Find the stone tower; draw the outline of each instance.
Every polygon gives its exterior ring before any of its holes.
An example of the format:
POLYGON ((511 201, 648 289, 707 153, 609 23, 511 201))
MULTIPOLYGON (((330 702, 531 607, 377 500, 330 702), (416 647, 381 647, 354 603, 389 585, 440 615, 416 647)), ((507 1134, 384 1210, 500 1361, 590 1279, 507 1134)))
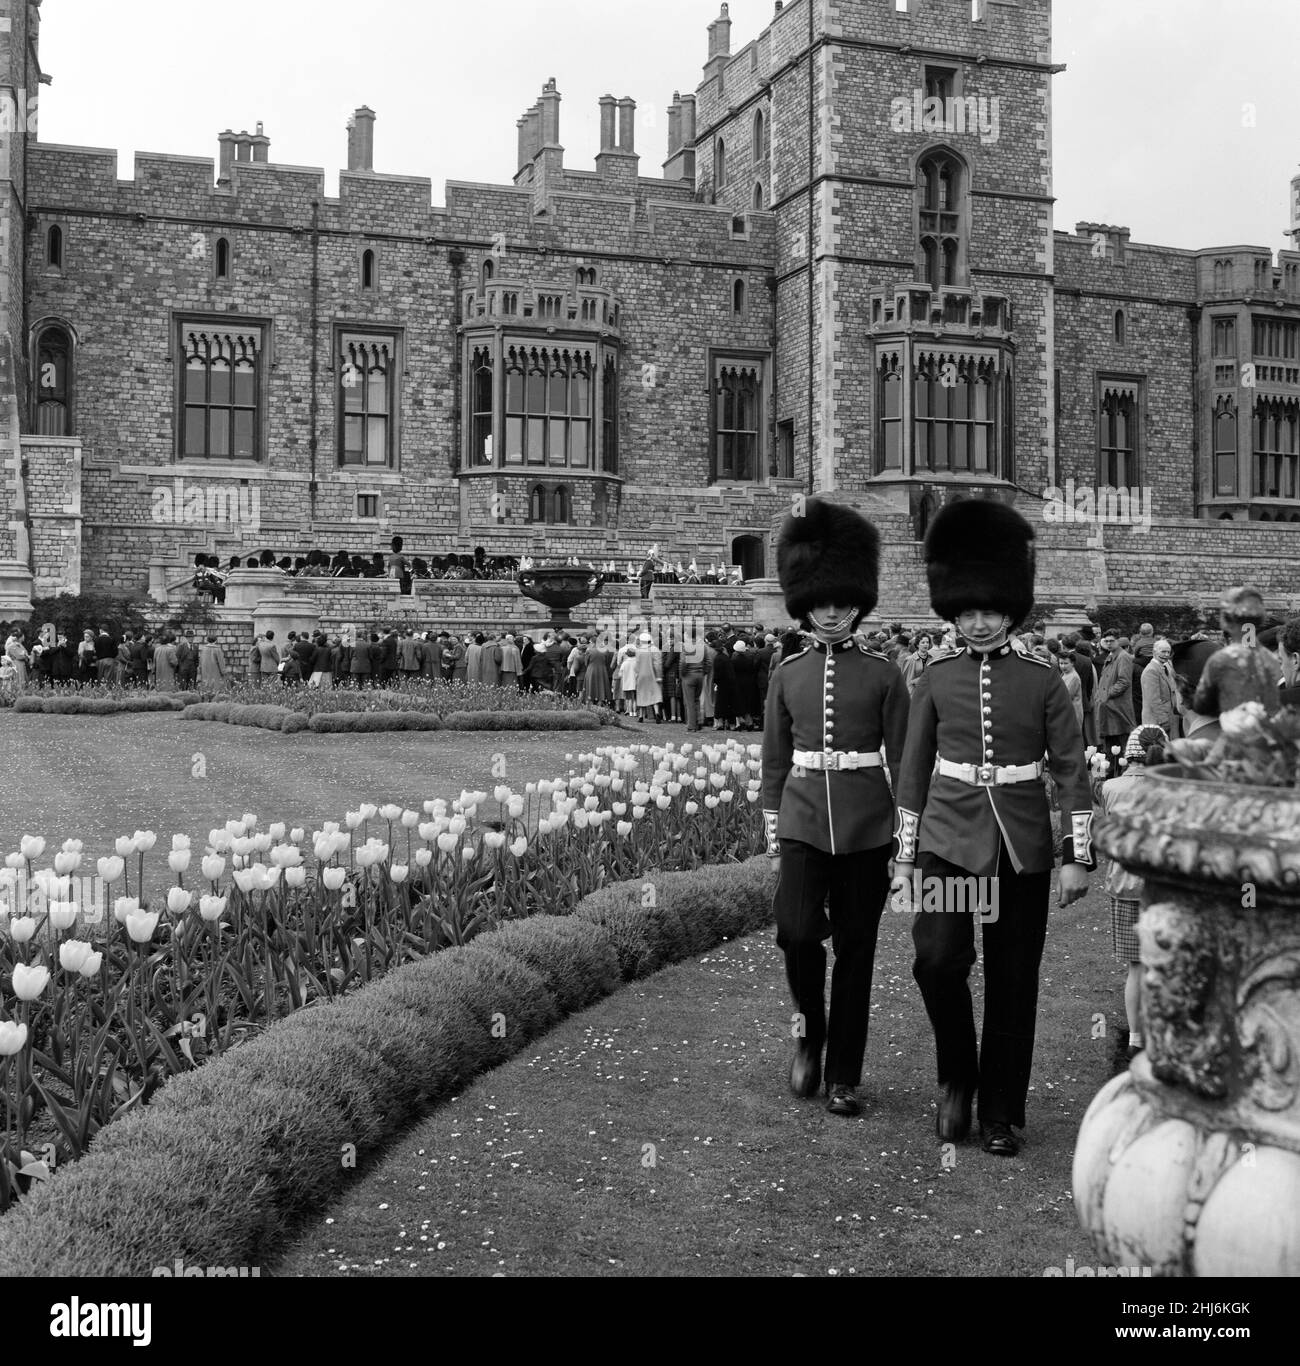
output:
POLYGON ((1052 302, 1051 5, 1045 0, 796 0, 778 6, 768 29, 742 53, 731 53, 728 6, 709 28, 709 58, 697 97, 695 160, 699 195, 740 215, 757 208, 776 213, 776 331, 779 341, 775 422, 793 435, 795 471, 814 491, 876 496, 877 508, 916 513, 918 503, 939 504, 956 489, 1038 493, 1052 480, 1052 302))
POLYGON ((27 391, 24 314, 25 280, 26 152, 29 139, 36 139, 37 92, 42 79, 38 63, 39 0, 0 0, 0 620, 30 614, 30 536, 22 469, 21 430, 22 401, 27 391))

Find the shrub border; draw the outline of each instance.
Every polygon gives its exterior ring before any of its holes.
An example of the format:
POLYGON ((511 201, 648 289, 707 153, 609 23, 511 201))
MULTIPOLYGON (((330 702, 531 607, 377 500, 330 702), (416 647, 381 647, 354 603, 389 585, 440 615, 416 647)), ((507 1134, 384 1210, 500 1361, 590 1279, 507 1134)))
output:
POLYGON ((0 1218, 0 1276, 147 1276, 174 1263, 213 1268, 268 1266, 283 1251, 299 1220, 337 1196, 348 1178, 340 1154, 350 1144, 358 1160, 565 1018, 635 980, 771 923, 776 870, 761 855, 743 864, 715 865, 684 873, 654 873, 592 893, 568 916, 532 916, 400 968, 348 997, 294 1013, 231 1053, 168 1081, 147 1108, 105 1127, 84 1157, 0 1218))

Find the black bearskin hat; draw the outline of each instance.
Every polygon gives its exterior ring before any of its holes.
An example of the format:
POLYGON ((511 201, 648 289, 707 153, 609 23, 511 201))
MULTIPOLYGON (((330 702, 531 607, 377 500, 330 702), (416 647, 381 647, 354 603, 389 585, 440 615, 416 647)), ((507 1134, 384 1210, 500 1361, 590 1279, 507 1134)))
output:
POLYGON ((932 606, 941 620, 952 621, 966 610, 993 610, 1009 616, 1014 630, 1028 617, 1033 607, 1035 570, 1034 530, 1022 515, 1004 503, 984 499, 965 499, 946 505, 933 520, 925 542, 926 568, 932 606))
POLYGON ((877 603, 880 542, 876 527, 850 508, 811 497, 805 502, 802 512, 788 515, 780 531, 777 547, 778 576, 791 618, 800 621, 821 604, 857 605, 868 616, 877 603))

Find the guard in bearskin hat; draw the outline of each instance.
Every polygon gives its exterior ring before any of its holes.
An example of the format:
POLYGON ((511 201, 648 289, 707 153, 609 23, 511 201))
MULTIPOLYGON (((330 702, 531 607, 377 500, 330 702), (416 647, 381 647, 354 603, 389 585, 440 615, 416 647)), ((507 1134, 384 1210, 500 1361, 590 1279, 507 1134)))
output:
POLYGON ((1010 1157, 1018 1154, 1033 1053, 1039 969, 1045 938, 1054 852, 1048 799, 1042 776, 1047 768, 1059 787, 1062 812, 1068 812, 1058 897, 1063 907, 1086 894, 1091 852, 1092 805, 1082 734, 1063 681, 1054 666, 1027 653, 1008 635, 1028 616, 1034 600, 1034 530, 1016 510, 991 500, 964 500, 946 506, 935 519, 926 538, 925 554, 932 607, 959 632, 959 649, 927 667, 913 692, 905 752, 896 789, 898 806, 895 902, 914 911, 915 974, 935 1033, 940 1089, 937 1129, 940 1139, 953 1142, 968 1135, 975 1092, 985 1151, 1010 1157), (984 932, 984 1023, 978 1052, 968 976, 975 959, 974 925, 977 913, 984 932))
POLYGON ((888 893, 894 806, 881 755, 882 745, 892 773, 898 773, 906 731, 908 694, 900 671, 883 655, 853 637, 856 626, 877 602, 879 538, 873 526, 848 508, 812 498, 784 523, 778 543, 778 573, 790 615, 809 633, 807 646, 784 658, 773 673, 766 700, 763 752, 763 796, 769 856, 781 860, 775 904, 778 936, 795 1005, 794 1032, 797 1042, 789 1083, 797 1096, 816 1096, 824 1076, 829 1111, 846 1117, 861 1112, 857 1095, 865 1053, 877 931, 888 893), (828 1021, 825 1004, 826 941, 831 937, 835 955, 828 1021))

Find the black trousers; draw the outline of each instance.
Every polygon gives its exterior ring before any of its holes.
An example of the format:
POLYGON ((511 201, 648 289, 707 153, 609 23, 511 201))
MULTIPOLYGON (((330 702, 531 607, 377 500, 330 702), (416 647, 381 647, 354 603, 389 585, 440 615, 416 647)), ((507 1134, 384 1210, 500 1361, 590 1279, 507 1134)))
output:
POLYGON ((794 1003, 803 1020, 804 1041, 819 1056, 825 1046, 824 1078, 827 1084, 840 1083, 856 1087, 860 1083, 866 1046, 873 970, 879 923, 890 889, 888 868, 892 845, 835 856, 806 844, 782 837, 779 878, 775 899, 778 946, 784 951, 787 976, 794 1003), (823 941, 831 937, 836 961, 831 976, 831 999, 828 1023, 825 1002, 826 954, 823 941))
MULTIPOLYGON (((978 1115, 981 1123, 1003 1122, 1023 1127, 1034 1043, 1039 972, 1049 911, 1050 871, 1017 875, 1003 844, 998 861, 997 916, 983 916, 984 1021, 978 1057, 969 976, 976 957, 974 942, 975 915, 967 911, 916 910, 912 929, 917 958, 913 970, 935 1033, 939 1084, 951 1083, 979 1093, 978 1115)), ((916 867, 922 878, 969 878, 974 875, 934 854, 922 852, 916 867)))

